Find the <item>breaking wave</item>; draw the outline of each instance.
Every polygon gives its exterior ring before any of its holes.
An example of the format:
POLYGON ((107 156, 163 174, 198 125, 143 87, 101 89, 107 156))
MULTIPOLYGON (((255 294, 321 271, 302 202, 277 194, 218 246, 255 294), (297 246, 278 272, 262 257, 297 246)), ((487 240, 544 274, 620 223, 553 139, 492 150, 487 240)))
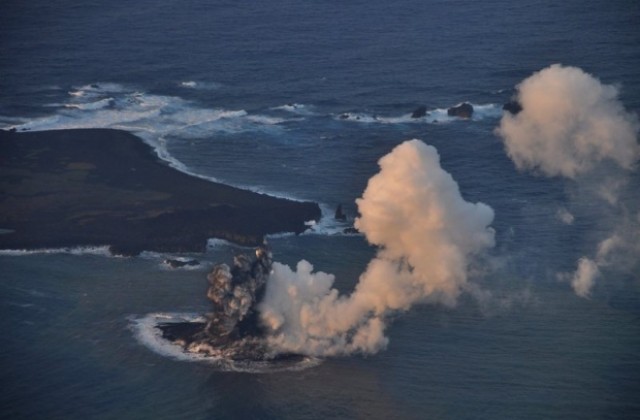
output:
POLYGON ((212 90, 220 89, 220 85, 218 83, 202 81, 189 80, 187 81, 182 81, 178 83, 179 86, 186 89, 205 90, 207 91, 212 90))
MULTIPOLYGON (((115 83, 100 83, 78 87, 69 91, 66 100, 61 103, 49 104, 48 109, 56 109, 55 113, 46 116, 29 119, 1 118, 2 128, 20 131, 40 131, 62 129, 108 128, 125 130, 134 133, 154 149, 157 156, 179 171, 213 182, 221 182, 214 177, 199 174, 177 159, 168 150, 168 143, 175 139, 204 139, 219 135, 249 132, 263 132, 277 134, 281 128, 281 124, 290 120, 281 115, 277 116, 265 114, 250 113, 245 110, 213 109, 202 107, 195 103, 176 96, 169 96, 146 93, 115 83)), ((205 82, 187 81, 183 87, 207 87, 205 82)), ((271 195, 296 201, 300 200, 282 193, 268 191, 271 195)), ((256 187, 233 184, 238 188, 265 193, 256 187)))
MULTIPOLYGON (((109 97, 109 98, 100 99, 93 102, 81 103, 71 103, 61 105, 67 108, 83 110, 95 110, 102 109, 114 106, 115 102, 114 98, 109 97)), ((53 106, 58 105, 57 103, 53 106)))
POLYGON ((136 91, 121 85, 108 83, 83 86, 68 92, 68 99, 62 103, 49 104, 52 108, 59 108, 55 114, 30 120, 7 128, 14 128, 19 131, 28 130, 36 131, 54 129, 93 128, 112 128, 128 130, 146 139, 153 138, 157 139, 173 135, 185 138, 196 138, 209 137, 213 134, 223 132, 238 132, 259 130, 279 122, 259 115, 250 115, 244 110, 208 109, 180 97, 152 94, 136 91))
POLYGON ((295 114, 303 116, 312 116, 317 114, 313 109, 313 106, 303 104, 295 103, 291 103, 271 108, 273 110, 280 111, 284 111, 295 114))
POLYGON ((302 233, 302 235, 319 235, 326 236, 349 235, 359 235, 359 233, 353 231, 353 224, 354 220, 337 220, 335 217, 335 209, 321 203, 320 205, 322 216, 318 222, 312 221, 308 222, 309 229, 302 233))
POLYGON ((211 265, 210 262, 201 260, 201 256, 195 257, 184 255, 176 255, 166 254, 154 251, 144 251, 139 254, 140 258, 147 260, 153 261, 158 263, 158 267, 162 270, 168 270, 173 271, 177 270, 192 271, 200 271, 211 265))
MULTIPOLYGON (((286 119, 250 114, 244 110, 212 109, 204 108, 193 102, 178 97, 145 93, 115 83, 101 83, 79 87, 68 92, 68 97, 61 103, 49 104, 48 108, 57 109, 54 114, 25 121, 4 127, 9 129, 38 131, 56 129, 99 128, 110 128, 127 130, 136 134, 156 148, 162 148, 165 139, 170 136, 190 139, 211 137, 217 133, 235 133, 249 131, 271 130, 286 119)), ((181 86, 194 88, 209 85, 198 82, 183 82, 181 86)), ((164 158, 167 153, 161 150, 157 153, 164 158)))
MULTIPOLYGON (((363 123, 394 124, 413 124, 426 123, 430 124, 443 123, 448 123, 460 120, 458 117, 448 115, 448 108, 434 108, 436 109, 426 110, 425 116, 415 117, 410 113, 393 116, 375 114, 364 112, 346 112, 334 115, 333 118, 338 120, 363 123)), ((469 120, 480 121, 486 119, 499 119, 503 114, 502 105, 490 103, 488 104, 471 104, 473 107, 473 114, 469 120)), ((458 103, 456 106, 462 105, 458 103)))

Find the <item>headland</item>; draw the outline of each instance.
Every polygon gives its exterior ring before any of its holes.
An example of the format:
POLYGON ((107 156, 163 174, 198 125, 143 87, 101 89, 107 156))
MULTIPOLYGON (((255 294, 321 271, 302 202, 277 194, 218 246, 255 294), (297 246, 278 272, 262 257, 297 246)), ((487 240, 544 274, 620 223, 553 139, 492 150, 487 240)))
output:
POLYGON ((180 172, 158 158, 151 147, 129 132, 110 129, 76 129, 30 132, 0 132, 0 249, 32 249, 98 245, 109 245, 112 253, 120 255, 135 255, 144 250, 163 252, 204 252, 208 238, 224 239, 241 245, 254 246, 261 244, 265 235, 284 232, 302 233, 307 227, 304 222, 321 219, 321 212, 317 203, 288 200, 232 187, 180 172))

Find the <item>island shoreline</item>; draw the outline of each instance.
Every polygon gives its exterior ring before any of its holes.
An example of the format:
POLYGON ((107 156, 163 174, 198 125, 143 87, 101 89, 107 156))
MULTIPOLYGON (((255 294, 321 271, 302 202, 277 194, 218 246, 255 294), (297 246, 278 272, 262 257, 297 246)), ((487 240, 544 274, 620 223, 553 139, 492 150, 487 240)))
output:
POLYGON ((108 245, 113 255, 136 255, 143 251, 170 252, 205 252, 208 239, 215 238, 246 246, 259 246, 267 235, 279 233, 300 234, 309 228, 307 222, 321 219, 321 211, 318 203, 295 201, 233 187, 179 171, 157 156, 153 148, 138 137, 126 131, 110 129, 71 129, 40 131, 0 131, 0 228, 5 232, 0 237, 0 249, 25 249, 62 248, 108 245))

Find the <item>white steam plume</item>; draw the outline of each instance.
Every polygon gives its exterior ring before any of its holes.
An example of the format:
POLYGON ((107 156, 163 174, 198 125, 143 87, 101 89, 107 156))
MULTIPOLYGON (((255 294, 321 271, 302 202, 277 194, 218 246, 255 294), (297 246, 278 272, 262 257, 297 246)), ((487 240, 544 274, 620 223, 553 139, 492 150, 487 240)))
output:
MULTIPOLYGON (((504 141, 507 152, 519 170, 529 169, 551 177, 560 176, 572 179, 585 186, 590 186, 584 191, 593 191, 596 196, 607 201, 611 206, 601 206, 599 220, 616 218, 617 226, 610 237, 600 242, 597 253, 593 258, 583 257, 579 259, 576 271, 572 274, 560 274, 561 278, 568 279, 577 295, 584 297, 589 296, 597 278, 602 276, 600 268, 610 265, 609 261, 618 254, 632 260, 630 266, 640 253, 634 241, 640 231, 638 221, 618 216, 628 212, 619 201, 620 195, 627 183, 628 172, 634 169, 640 156, 640 146, 637 141, 640 125, 636 116, 626 111, 618 98, 617 87, 603 84, 597 79, 578 68, 553 65, 534 74, 519 84, 517 99, 523 110, 515 115, 505 113, 496 132, 504 141), (613 171, 611 161, 619 168, 613 171)), ((573 216, 566 211, 558 215, 566 224, 573 223, 573 216)))
POLYGON ((628 271, 636 266, 640 255, 640 212, 635 220, 629 217, 622 217, 619 226, 615 226, 617 231, 598 243, 594 258, 583 256, 578 260, 576 271, 572 273, 558 273, 557 278, 570 283, 576 295, 586 298, 590 296, 597 279, 603 277, 602 269, 613 269, 619 271, 628 271))
POLYGON ((368 265, 351 296, 340 296, 333 287, 334 276, 320 272, 314 274, 312 265, 302 260, 295 271, 284 265, 275 263, 261 308, 262 321, 269 331, 270 344, 279 351, 287 351, 318 355, 346 354, 355 352, 372 353, 386 346, 387 342, 384 332, 388 315, 393 312, 408 310, 412 305, 423 302, 435 302, 454 305, 458 296, 468 287, 467 270, 472 258, 494 245, 494 231, 490 226, 494 216, 493 209, 481 203, 469 203, 462 198, 457 183, 441 167, 436 149, 417 140, 411 140, 400 145, 379 161, 380 172, 371 178, 362 198, 357 200, 360 216, 356 221, 356 226, 372 244, 379 246, 378 254, 368 265))
POLYGON ((556 214, 557 219, 561 221, 561 222, 565 224, 570 225, 572 224, 575 218, 573 214, 569 212, 566 208, 559 208, 556 214))
POLYGON ((582 257, 578 262, 578 267, 571 279, 571 285, 577 295, 584 298, 589 297, 597 277, 600 273, 598 266, 596 262, 586 257, 582 257))
POLYGON ((504 140, 507 152, 519 169, 536 169, 548 176, 561 176, 573 178, 588 171, 603 160, 612 160, 625 169, 631 169, 640 155, 640 148, 636 140, 639 126, 636 116, 626 111, 618 99, 618 90, 613 86, 605 84, 578 68, 553 65, 532 75, 518 85, 518 100, 522 106, 522 111, 515 115, 505 112, 497 132, 504 140))

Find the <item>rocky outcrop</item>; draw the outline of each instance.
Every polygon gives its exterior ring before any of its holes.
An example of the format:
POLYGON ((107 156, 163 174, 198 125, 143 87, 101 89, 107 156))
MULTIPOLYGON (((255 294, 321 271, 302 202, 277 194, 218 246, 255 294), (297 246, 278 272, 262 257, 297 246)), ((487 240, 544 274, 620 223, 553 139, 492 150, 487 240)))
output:
POLYGON ((337 220, 342 221, 346 221, 347 217, 345 213, 343 211, 342 206, 343 205, 339 204, 336 209, 334 218, 337 220))
POLYGON ((416 108, 411 115, 411 118, 415 119, 425 117, 427 114, 427 109, 425 106, 421 106, 417 108, 416 108))
POLYGON ((513 99, 503 105, 502 109, 514 115, 516 115, 523 110, 522 105, 515 99, 513 99))
POLYGON ((456 106, 448 108, 447 115, 465 119, 470 119, 472 116, 474 111, 473 107, 470 103, 466 102, 456 106))

